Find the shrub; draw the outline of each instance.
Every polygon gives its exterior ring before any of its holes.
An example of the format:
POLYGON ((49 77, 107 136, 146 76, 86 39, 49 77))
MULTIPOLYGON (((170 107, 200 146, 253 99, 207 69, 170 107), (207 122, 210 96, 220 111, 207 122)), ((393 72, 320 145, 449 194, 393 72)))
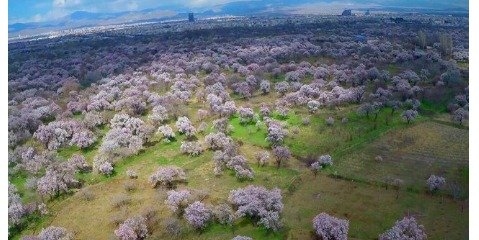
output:
POLYGON ((315 112, 319 109, 320 105, 320 102, 316 100, 310 100, 307 104, 308 109, 310 113, 314 113, 315 112))
POLYGON ((332 126, 334 123, 334 118, 332 118, 331 116, 326 119, 326 123, 328 126, 332 126))
POLYGON ((186 176, 185 172, 181 168, 174 166, 167 166, 165 167, 160 167, 155 173, 150 176, 149 181, 152 185, 154 187, 155 187, 159 184, 165 186, 170 189, 173 187, 176 182, 182 181, 186 180, 186 176))
POLYGON ((253 238, 245 236, 238 235, 233 238, 230 240, 253 240, 253 238))
POLYGON ((254 172, 248 167, 250 166, 244 167, 241 165, 236 165, 232 168, 234 169, 236 178, 240 180, 252 180, 254 177, 254 172))
POLYGON ((204 120, 209 114, 209 112, 208 111, 203 109, 199 109, 197 112, 197 116, 199 120, 204 120))
POLYGON ((92 190, 86 189, 82 189, 79 193, 80 198, 85 201, 89 201, 93 200, 95 196, 94 196, 93 192, 90 191, 92 190))
POLYGON ((74 238, 73 233, 70 232, 66 229, 62 227, 49 226, 41 231, 38 236, 39 239, 42 240, 52 240, 56 239, 67 240, 71 240, 74 238))
POLYGON ((180 151, 185 154, 189 154, 191 156, 198 156, 203 150, 203 149, 200 143, 196 141, 185 141, 184 143, 183 141, 180 147, 180 151))
POLYGON ((159 127, 157 133, 161 133, 165 140, 170 141, 175 138, 175 134, 170 126, 166 125, 163 125, 159 127))
POLYGON ((208 149, 215 150, 223 149, 223 148, 232 143, 232 139, 224 134, 223 132, 218 132, 216 133, 211 133, 205 136, 205 142, 207 146, 208 149))
POLYGON ((203 133, 207 130, 208 126, 208 125, 207 123, 203 121, 203 123, 202 121, 198 127, 198 131, 199 133, 203 133))
POLYGON ((288 82, 284 81, 282 81, 275 84, 275 90, 280 96, 284 96, 285 93, 288 92, 289 88, 289 86, 288 82))
POLYGON ((216 131, 226 133, 230 132, 228 131, 229 123, 227 118, 221 118, 213 121, 213 127, 216 131))
POLYGON ((214 208, 213 210, 213 214, 216 221, 221 224, 226 225, 232 225, 235 220, 235 214, 233 210, 228 204, 224 203, 222 203, 214 208))
POLYGON ((188 223, 194 227, 196 229, 201 229, 205 228, 209 221, 211 220, 212 216, 211 210, 207 208, 204 204, 198 201, 196 201, 188 206, 185 210, 184 216, 188 223))
POLYGON ((121 195, 117 195, 111 198, 111 204, 113 208, 119 208, 123 206, 127 205, 131 203, 131 198, 128 196, 124 194, 119 194, 121 195))
POLYGON ((173 190, 171 190, 167 192, 167 198, 165 202, 170 209, 174 212, 179 212, 180 214, 182 213, 184 208, 186 207, 191 196, 190 191, 186 190, 181 190, 177 191, 173 190))
POLYGON ((328 166, 333 164, 332 158, 331 156, 327 154, 328 155, 323 155, 318 158, 318 161, 320 165, 324 167, 324 166, 328 166))
POLYGON ((461 107, 453 112, 452 119, 455 122, 461 125, 463 124, 465 120, 467 120, 469 116, 469 112, 461 107))
POLYGON ((104 175, 111 175, 113 172, 113 168, 112 163, 108 162, 110 161, 106 161, 102 163, 98 166, 98 172, 104 175))
POLYGON ((22 221, 22 217, 26 214, 26 210, 25 206, 24 206, 15 186, 13 184, 9 183, 8 188, 8 219, 9 227, 17 225, 21 223, 22 221))
POLYGON ((239 115, 240 119, 240 123, 243 124, 247 124, 253 121, 254 112, 253 111, 251 108, 248 108, 240 107, 238 110, 239 115))
POLYGON ((73 154, 71 158, 68 161, 68 165, 76 170, 83 172, 85 172, 89 170, 90 168, 90 166, 88 165, 84 156, 79 154, 73 154))
POLYGON ((166 108, 160 105, 156 105, 158 106, 153 107, 151 115, 148 116, 150 120, 157 122, 161 122, 159 123, 166 121, 169 117, 168 112, 166 108))
POLYGON ((261 151, 263 152, 259 152, 255 154, 255 157, 257 161, 258 165, 263 166, 265 166, 267 163, 270 157, 270 155, 268 151, 261 151))
POLYGON ((121 240, 134 240, 145 239, 148 235, 148 231, 145 218, 141 216, 137 216, 135 217, 129 218, 122 223, 114 232, 117 237, 121 240))
POLYGON ((136 190, 137 186, 136 185, 134 182, 126 182, 124 185, 124 189, 128 192, 136 190))
POLYGON ((317 175, 317 174, 322 167, 321 164, 317 161, 313 162, 310 166, 311 171, 312 170, 315 175, 317 175))
POLYGON ((221 172, 224 166, 235 171, 236 177, 240 180, 250 179, 250 180, 254 178, 254 174, 253 170, 249 166, 245 157, 241 155, 237 155, 232 157, 227 153, 219 151, 217 151, 214 156, 215 164, 215 175, 218 171, 218 175, 221 172))
POLYGON ((308 117, 303 117, 302 120, 302 124, 305 125, 309 125, 310 123, 310 118, 308 117))
POLYGON ((418 112, 415 110, 409 109, 411 110, 407 110, 403 112, 401 116, 402 116, 403 120, 407 122, 408 124, 412 121, 416 119, 418 115, 418 112))
POLYGON ((266 122, 268 127, 268 134, 266 140, 273 146, 278 146, 282 144, 287 134, 287 132, 285 131, 280 123, 273 120, 270 120, 266 122))
POLYGON ((276 231, 281 227, 279 216, 283 209, 281 191, 277 188, 269 190, 261 186, 248 185, 249 186, 231 191, 228 200, 233 204, 236 209, 236 214, 240 217, 248 216, 264 227, 271 230, 276 231))
POLYGON ((183 116, 184 117, 179 117, 176 123, 176 126, 178 130, 181 134, 185 134, 187 137, 191 137, 195 135, 196 131, 196 128, 195 128, 187 117, 183 116))
POLYGON ((329 215, 325 213, 321 213, 313 218, 313 227, 317 236, 324 239, 347 240, 348 231, 349 227, 349 221, 337 218, 329 215))
POLYGON ((260 108, 260 111, 259 112, 261 117, 266 117, 270 116, 271 112, 270 108, 268 106, 264 105, 263 104, 260 108))
POLYGON ((266 80, 262 80, 260 84, 260 89, 262 92, 262 94, 268 94, 270 92, 271 86, 270 82, 266 80))
POLYGON ((127 219, 127 212, 123 210, 122 211, 118 211, 112 214, 109 219, 111 224, 115 227, 117 227, 127 219))
POLYGON ((137 179, 138 177, 137 173, 133 170, 129 169, 126 171, 126 175, 131 179, 137 179))
POLYGON ((143 141, 139 136, 133 134, 130 129, 124 128, 113 128, 106 134, 100 147, 98 152, 113 156, 124 157, 132 155, 138 153, 142 149, 143 141))
POLYGON ((436 191, 444 185, 445 183, 446 182, 444 177, 437 176, 433 175, 432 175, 428 178, 427 183, 428 187, 430 192, 434 192, 436 191))
POLYGON ((96 140, 96 138, 94 134, 90 130, 84 129, 73 133, 70 143, 70 145, 75 145, 79 147, 80 148, 86 148, 93 144, 96 140))
POLYGON ((101 126, 103 123, 104 125, 104 120, 102 116, 99 114, 95 112, 87 112, 85 115, 83 122, 88 128, 93 129, 94 127, 101 126))
POLYGON ((56 196, 60 194, 68 191, 69 187, 73 186, 78 184, 78 181, 74 177, 74 171, 68 168, 60 169, 48 168, 44 176, 38 179, 37 184, 37 192, 42 196, 56 196))
POLYGON ((174 237, 176 237, 180 235, 181 233, 181 226, 179 221, 175 218, 168 218, 164 221, 163 225, 167 233, 174 237))
POLYGON ((49 214, 48 208, 47 208, 46 204, 42 202, 43 203, 41 203, 37 206, 37 210, 39 211, 41 215, 45 215, 49 214))
POLYGON ((278 169, 282 163, 288 160, 291 156, 291 154, 288 148, 287 147, 279 146, 274 148, 273 149, 273 156, 274 154, 276 161, 278 169))
POLYGON ((387 240, 406 239, 410 239, 421 240, 428 239, 423 226, 418 224, 414 217, 405 217, 401 220, 396 222, 396 224, 390 229, 384 233, 379 236, 379 240, 387 240))

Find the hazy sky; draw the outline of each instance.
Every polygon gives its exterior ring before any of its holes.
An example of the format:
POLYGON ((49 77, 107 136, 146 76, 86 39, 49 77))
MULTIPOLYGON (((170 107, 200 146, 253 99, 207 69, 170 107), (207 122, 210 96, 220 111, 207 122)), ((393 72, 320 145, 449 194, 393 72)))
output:
MULTIPOLYGON (((141 10, 151 8, 163 7, 168 10, 181 11, 200 9, 204 10, 213 9, 219 5, 231 2, 237 2, 241 0, 8 0, 9 24, 17 22, 35 22, 51 20, 65 16, 75 11, 104 12, 116 12, 136 10, 141 10)), ((457 0, 453 1, 445 0, 318 0, 315 1, 311 0, 270 0, 258 0, 259 2, 275 4, 286 2, 290 5, 294 3, 300 4, 324 2, 338 4, 347 4, 351 3, 360 4, 369 4, 393 6, 397 5, 418 7, 423 6, 429 7, 440 6, 463 7, 467 8, 468 4, 468 0, 457 0)))

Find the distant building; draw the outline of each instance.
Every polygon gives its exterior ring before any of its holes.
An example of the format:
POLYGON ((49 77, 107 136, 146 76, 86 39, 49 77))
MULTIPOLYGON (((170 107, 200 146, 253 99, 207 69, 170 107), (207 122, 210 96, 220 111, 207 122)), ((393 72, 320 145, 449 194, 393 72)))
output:
POLYGON ((344 16, 352 16, 352 13, 350 9, 346 9, 348 10, 344 10, 341 15, 344 16))
POLYGON ((190 13, 189 12, 188 17, 189 22, 194 22, 195 21, 194 17, 194 13, 190 13))
POLYGON ((370 10, 368 9, 365 14, 367 16, 371 15, 370 14, 370 10))

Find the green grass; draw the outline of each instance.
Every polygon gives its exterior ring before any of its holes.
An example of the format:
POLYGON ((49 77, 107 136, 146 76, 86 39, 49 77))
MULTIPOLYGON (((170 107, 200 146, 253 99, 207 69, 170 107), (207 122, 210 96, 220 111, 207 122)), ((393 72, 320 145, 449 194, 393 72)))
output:
MULTIPOLYGON (((350 179, 355 179, 359 181, 386 183, 388 178, 399 178, 403 180, 405 187, 412 191, 423 192, 426 188, 425 181, 432 174, 445 176, 449 183, 457 182, 463 190, 468 188, 467 180, 468 152, 468 142, 467 131, 444 125, 426 121, 407 128, 390 132, 353 151, 347 151, 343 154, 333 156, 337 161, 328 171, 350 179), (376 162, 375 157, 379 155, 383 158, 383 162, 376 162), (411 171, 411 169, 421 169, 421 171, 411 171)), ((441 193, 451 194, 447 185, 441 193)))
MULTIPOLYGON (((268 73, 269 74, 265 74, 265 78, 270 81, 274 84, 275 83, 280 82, 285 80, 285 74, 283 73, 281 73, 276 76, 273 75, 268 73)), ((273 84, 272 89, 274 89, 274 85, 273 84)))
POLYGON ((390 65, 387 65, 386 69, 391 75, 395 75, 400 73, 401 69, 402 68, 400 68, 396 65, 392 64, 388 64, 390 65))
POLYGON ((238 225, 232 226, 225 226, 218 224, 212 224, 202 233, 194 237, 200 239, 231 239, 237 235, 248 236, 254 239, 270 239, 277 240, 284 239, 287 235, 287 229, 277 232, 269 231, 260 227, 254 227, 252 223, 247 219, 239 221, 238 225))
POLYGON ((244 124, 240 123, 239 117, 234 117, 230 119, 230 123, 233 127, 233 131, 231 133, 232 139, 239 140, 243 142, 247 142, 253 145, 261 147, 268 147, 269 143, 266 140, 267 135, 267 131, 265 126, 259 127, 255 126, 255 123, 244 124))
POLYGON ((349 239, 376 239, 378 235, 391 227, 396 220, 400 219, 409 213, 415 215, 420 224, 424 225, 430 239, 464 239, 467 235, 468 216, 467 212, 462 213, 460 204, 447 198, 442 202, 441 197, 401 191, 396 201, 396 190, 386 189, 361 183, 328 178, 321 173, 315 178, 312 173, 302 175, 303 181, 298 190, 292 195, 285 198, 284 218, 288 226, 292 229, 289 234, 289 239, 311 239, 311 222, 314 216, 322 212, 341 218, 346 218, 350 221, 349 226, 349 239), (445 214, 449 215, 447 218, 441 217, 445 214))
MULTIPOLYGON (((390 109, 386 108, 379 113, 376 121, 373 116, 368 117, 362 116, 358 116, 354 111, 355 107, 353 106, 335 112, 328 109, 322 109, 317 113, 310 117, 311 123, 307 126, 301 126, 299 134, 287 139, 286 143, 294 155, 300 157, 317 156, 323 154, 331 154, 337 157, 341 156, 344 152, 352 150, 359 147, 363 144, 371 141, 388 131, 400 127, 406 127, 407 123, 402 122, 398 112, 393 115, 390 114, 390 109), (325 119, 331 115, 335 120, 332 126, 327 125, 325 119), (344 124, 340 121, 344 117, 348 117, 348 122, 344 124)), ((294 120, 291 125, 299 126, 298 122, 294 120)), ((416 120, 421 122, 421 117, 416 120)))
POLYGON ((449 92, 445 98, 440 101, 431 101, 425 100, 421 101, 421 107, 422 113, 429 115, 433 115, 443 113, 447 113, 447 105, 451 100, 453 96, 451 96, 451 92, 449 92))

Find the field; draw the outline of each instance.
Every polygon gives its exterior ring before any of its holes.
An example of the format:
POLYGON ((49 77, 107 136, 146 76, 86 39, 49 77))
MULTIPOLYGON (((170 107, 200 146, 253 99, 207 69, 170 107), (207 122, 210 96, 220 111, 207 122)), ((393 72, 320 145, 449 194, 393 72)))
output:
MULTIPOLYGON (((302 128, 302 132, 291 138, 291 147, 296 157, 304 157, 310 154, 320 154, 332 149, 338 149, 333 156, 335 164, 316 176, 297 158, 290 159, 286 168, 277 168, 272 164, 260 168, 254 161, 254 152, 266 146, 266 131, 251 125, 243 126, 235 116, 231 121, 234 129, 232 137, 243 142, 240 150, 249 160, 256 174, 255 181, 238 182, 231 171, 220 177, 213 176, 212 152, 208 151, 197 157, 189 157, 177 152, 182 138, 170 143, 157 141, 137 155, 121 161, 115 168, 115 175, 107 178, 93 174, 86 174, 80 177, 92 185, 83 188, 64 200, 55 200, 48 204, 53 214, 43 221, 32 226, 24 233, 33 233, 48 225, 57 225, 72 229, 78 239, 113 239, 114 222, 151 209, 157 210, 159 217, 156 229, 161 229, 161 225, 166 218, 174 216, 164 203, 166 189, 152 189, 147 178, 160 165, 176 165, 186 169, 188 182, 178 187, 192 189, 206 196, 205 201, 212 204, 225 203, 230 190, 251 184, 259 184, 269 188, 280 187, 284 194, 285 210, 283 218, 288 228, 277 233, 271 233, 254 226, 245 219, 231 227, 214 224, 200 234, 183 222, 185 230, 181 237, 187 239, 227 239, 239 234, 261 239, 303 239, 311 236, 311 220, 317 212, 327 212, 339 217, 347 217, 350 221, 350 239, 373 239, 402 216, 409 214, 416 216, 428 231, 430 238, 459 239, 467 238, 468 222, 467 202, 453 199, 447 190, 435 195, 427 194, 425 182, 430 173, 442 174, 452 181, 458 182, 467 195, 468 183, 467 130, 437 123, 425 117, 419 123, 408 125, 399 121, 389 123, 388 127, 379 125, 376 130, 364 133, 368 137, 347 141, 348 136, 336 137, 331 141, 332 136, 346 129, 350 132, 368 128, 371 123, 351 114, 348 124, 337 123, 330 127, 325 125, 323 117, 333 112, 325 109, 312 118, 310 125, 302 128), (388 177, 401 178, 406 184, 399 190, 385 187, 388 177), (131 202, 118 208, 111 205, 114 199, 125 195, 131 202), (136 180, 129 179, 124 173, 128 169, 133 169, 140 175, 136 180), (131 191, 125 190, 125 184, 133 184, 135 189, 131 191), (383 162, 377 162, 374 158, 378 155, 383 156, 383 162), (85 193, 91 194, 93 199, 85 200, 85 193), (411 171, 411 169, 431 169, 428 171, 411 171), (297 149, 310 149, 306 153, 297 149)), ((292 127, 300 125, 300 115, 293 114, 284 120, 292 127)), ((168 238, 167 234, 161 231, 153 231, 152 238, 168 238)), ((74 152, 66 150, 59 153, 66 157, 74 152)), ((93 149, 85 153, 91 156, 93 149)), ((391 114, 385 110, 384 115, 391 114)), ((382 116, 376 121, 381 122, 382 116)))
POLYGON ((318 17, 273 17, 257 18, 257 26, 244 19, 222 21, 213 19, 193 24, 179 22, 161 23, 102 32, 9 44, 9 156, 9 240, 44 234, 52 226, 62 227, 65 234, 72 232, 75 239, 231 239, 238 235, 248 236, 254 239, 319 239, 318 226, 313 226, 313 218, 322 212, 349 222, 345 233, 328 239, 376 239, 405 217, 414 217, 430 239, 469 239, 469 103, 466 18, 438 17, 456 28, 439 25, 428 16, 418 15, 397 23, 383 16, 358 18, 318 17), (262 186, 269 190, 279 187, 281 194, 268 191, 253 201, 244 196, 256 208, 242 217, 240 207, 230 195, 233 191, 251 185, 262 186), (148 236, 124 237, 121 229, 135 216, 146 217, 141 224, 148 236), (191 195, 175 213, 166 200, 171 190, 189 190, 191 195), (184 208, 204 203, 208 211, 197 213, 207 220, 197 229, 184 208), (217 209, 222 203, 236 219, 230 224, 222 224, 217 209), (158 174, 161 184, 152 185, 151 178, 159 168, 178 167, 158 174), (187 178, 177 182, 168 174, 183 170, 187 178), (415 35, 427 30, 428 41, 419 45, 415 35), (366 32, 370 41, 359 41, 353 36, 366 32), (431 183, 432 175, 444 177, 446 183, 431 183), (264 165, 257 157, 269 155, 264 165), (30 50, 29 59, 23 54, 30 50))

